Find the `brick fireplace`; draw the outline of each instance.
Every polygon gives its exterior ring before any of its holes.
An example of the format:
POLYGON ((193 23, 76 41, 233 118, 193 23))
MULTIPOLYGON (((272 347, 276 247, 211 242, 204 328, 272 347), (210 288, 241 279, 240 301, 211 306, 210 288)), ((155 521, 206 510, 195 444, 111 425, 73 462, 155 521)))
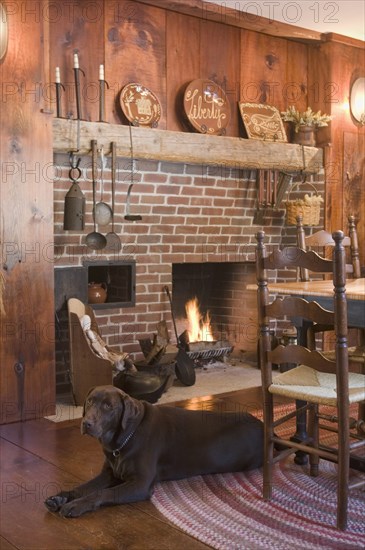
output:
MULTIPOLYGON (((256 346, 256 317, 255 296, 245 290, 246 283, 254 281, 255 273, 253 263, 256 231, 264 227, 268 243, 274 245, 294 243, 296 229, 285 226, 285 210, 267 208, 260 224, 256 225, 256 171, 238 169, 222 165, 192 165, 142 160, 134 161, 134 184, 131 195, 131 213, 142 215, 142 221, 132 222, 124 220, 127 190, 131 180, 131 160, 118 158, 114 230, 121 237, 121 252, 90 251, 85 244, 85 236, 93 230, 92 205, 91 159, 83 156, 80 165, 82 176, 78 182, 86 198, 85 228, 83 232, 63 231, 64 198, 70 186, 68 155, 56 154, 55 159, 56 172, 54 193, 55 267, 59 269, 108 262, 135 262, 135 302, 122 307, 104 307, 95 311, 104 338, 108 344, 121 347, 135 358, 140 358, 139 338, 148 338, 155 332, 157 323, 163 318, 168 322, 173 343, 175 338, 172 328, 170 309, 164 286, 168 285, 172 292, 175 310, 178 317, 182 315, 185 296, 190 293, 196 294, 204 309, 210 309, 215 330, 222 335, 237 349, 253 350, 256 346)), ((109 159, 104 182, 103 200, 111 204, 110 160, 109 159)), ((57 379, 60 388, 65 381, 65 360, 57 354, 57 379)), ((318 191, 323 192, 323 181, 315 181, 318 191)), ((106 234, 112 227, 99 227, 99 231, 106 234)), ((100 184, 95 198, 100 198, 100 184)))

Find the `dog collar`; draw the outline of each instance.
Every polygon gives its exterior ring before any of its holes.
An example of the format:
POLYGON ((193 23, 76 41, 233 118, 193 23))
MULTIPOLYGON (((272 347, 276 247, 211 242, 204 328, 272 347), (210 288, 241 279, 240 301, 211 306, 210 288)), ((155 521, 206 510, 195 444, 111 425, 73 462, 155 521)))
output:
POLYGON ((135 430, 133 430, 127 437, 121 446, 113 451, 112 450, 112 454, 115 458, 119 456, 120 454, 120 452, 125 446, 134 434, 135 432, 135 430))

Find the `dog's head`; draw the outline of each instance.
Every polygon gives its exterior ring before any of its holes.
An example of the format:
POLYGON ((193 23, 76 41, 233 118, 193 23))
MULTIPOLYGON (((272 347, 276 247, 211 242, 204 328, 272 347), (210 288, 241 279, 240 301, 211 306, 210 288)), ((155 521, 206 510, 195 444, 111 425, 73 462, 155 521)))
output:
POLYGON ((112 440, 114 436, 125 430, 129 425, 134 424, 139 417, 143 416, 144 408, 141 402, 131 397, 121 390, 113 386, 99 386, 90 390, 85 400, 83 411, 83 417, 81 425, 81 433, 87 434, 104 441, 108 441, 112 440))

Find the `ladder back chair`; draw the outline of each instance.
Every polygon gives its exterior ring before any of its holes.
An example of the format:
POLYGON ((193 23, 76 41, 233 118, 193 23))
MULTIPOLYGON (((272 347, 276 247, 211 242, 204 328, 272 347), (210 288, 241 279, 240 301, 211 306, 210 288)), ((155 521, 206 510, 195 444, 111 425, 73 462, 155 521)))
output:
POLYGON ((275 462, 299 451, 309 454, 311 476, 319 475, 319 458, 337 462, 337 528, 344 530, 347 525, 348 493, 350 488, 350 458, 365 442, 364 422, 355 420, 352 424, 357 432, 350 431, 350 404, 365 401, 365 375, 348 372, 347 327, 347 306, 345 290, 346 277, 345 262, 345 250, 342 244, 344 234, 340 231, 334 233, 333 260, 325 259, 312 251, 307 252, 297 247, 288 247, 268 254, 264 242, 264 231, 256 234, 257 241, 256 258, 260 361, 264 407, 264 446, 263 495, 266 500, 272 497, 273 466, 275 462), (267 270, 288 268, 294 270, 300 267, 316 273, 323 272, 332 274, 334 287, 334 311, 325 310, 318 303, 308 301, 298 296, 277 297, 270 301, 267 270), (297 344, 285 346, 280 345, 271 351, 270 334, 270 320, 291 319, 300 317, 315 323, 334 325, 336 337, 335 356, 332 361, 319 352, 297 344), (304 410, 308 416, 308 432, 304 441, 299 442, 280 436, 280 426, 304 410), (294 401, 304 402, 302 409, 274 419, 274 395, 284 396, 294 401), (298 366, 272 378, 272 364, 293 363, 298 366), (321 445, 323 428, 336 434, 334 444, 321 445), (326 421, 330 418, 338 427, 319 424, 320 419, 326 421), (274 458, 274 444, 282 450, 274 458), (330 407, 331 414, 324 410, 323 406, 330 407))
MULTIPOLYGON (((311 249, 322 255, 326 248, 327 247, 332 247, 336 244, 333 239, 332 234, 324 230, 320 230, 308 236, 306 236, 303 225, 303 217, 299 214, 296 219, 297 241, 298 247, 304 250, 309 250, 311 249)), ((346 273, 350 274, 352 278, 361 278, 361 271, 359 255, 359 248, 355 217, 351 215, 348 218, 348 224, 349 236, 345 236, 343 240, 343 246, 349 248, 349 263, 346 263, 346 273)), ((310 281, 308 271, 304 268, 300 270, 300 279, 303 281, 310 281)))
MULTIPOLYGON (((306 236, 303 225, 303 218, 299 215, 296 220, 297 222, 297 243, 298 247, 304 250, 313 250, 318 253, 320 249, 322 252, 328 247, 334 248, 335 243, 331 234, 324 230, 320 230, 309 236, 306 236)), ((346 272, 350 277, 355 279, 361 277, 361 269, 359 255, 359 248, 355 217, 351 214, 348 218, 348 228, 349 236, 345 236, 342 245, 349 249, 347 256, 351 263, 346 263, 346 272)), ((348 351, 351 362, 360 364, 363 374, 365 370, 365 329, 357 329, 358 341, 358 345, 349 347, 348 351)), ((332 326, 313 325, 308 332, 308 346, 315 347, 315 338, 318 333, 334 330, 332 326)), ((298 270, 300 274, 300 280, 305 281, 311 280, 307 269, 303 268, 298 270)), ((333 352, 329 351, 327 355, 333 358, 333 352)))

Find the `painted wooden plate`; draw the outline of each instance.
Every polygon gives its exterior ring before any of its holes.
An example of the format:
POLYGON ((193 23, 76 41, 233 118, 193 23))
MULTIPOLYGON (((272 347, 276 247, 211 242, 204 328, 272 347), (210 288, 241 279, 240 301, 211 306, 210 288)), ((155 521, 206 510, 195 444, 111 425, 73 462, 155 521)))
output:
POLYGON ((128 121, 135 125, 157 127, 159 121, 161 117, 161 105, 156 95, 146 87, 137 83, 130 83, 123 88, 120 95, 120 102, 122 110, 128 121))
POLYGON ((241 115, 248 137, 252 139, 272 141, 283 142, 287 142, 287 137, 280 113, 276 107, 264 104, 258 104, 239 102, 239 107, 241 115))
POLYGON ((204 79, 198 79, 189 83, 184 94, 184 110, 187 117, 193 127, 201 133, 216 135, 225 135, 227 126, 230 121, 231 111, 229 102, 224 91, 215 82, 204 79))

